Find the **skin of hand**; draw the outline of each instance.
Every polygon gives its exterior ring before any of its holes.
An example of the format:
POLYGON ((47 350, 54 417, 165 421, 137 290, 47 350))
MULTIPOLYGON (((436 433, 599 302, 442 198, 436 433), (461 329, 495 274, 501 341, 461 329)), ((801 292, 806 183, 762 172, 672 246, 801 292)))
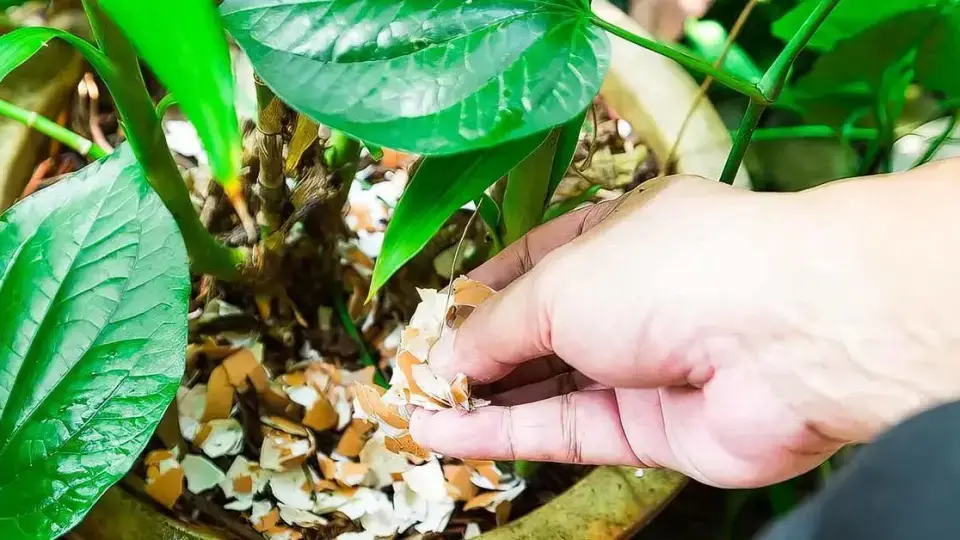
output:
POLYGON ((459 330, 445 333, 431 354, 431 366, 447 379, 462 371, 493 404, 468 413, 415 411, 410 429, 417 441, 438 453, 465 458, 567 462, 670 468, 717 487, 751 487, 774 483, 811 470, 847 442, 867 441, 911 413, 960 397, 960 218, 958 213, 960 161, 935 163, 905 174, 846 180, 795 194, 750 193, 697 177, 675 177, 649 182, 620 199, 571 213, 540 227, 470 274, 501 292, 475 310, 459 330))

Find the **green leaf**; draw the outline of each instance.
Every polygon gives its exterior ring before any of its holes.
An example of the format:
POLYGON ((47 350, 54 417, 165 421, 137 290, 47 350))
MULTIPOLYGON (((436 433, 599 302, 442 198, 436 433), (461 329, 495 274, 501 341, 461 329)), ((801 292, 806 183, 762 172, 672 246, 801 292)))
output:
POLYGON ((241 141, 238 122, 235 110, 234 85, 227 42, 214 3, 210 1, 186 0, 166 0, 162 2, 119 0, 98 0, 99 5, 117 25, 163 84, 176 98, 181 109, 194 125, 209 157, 214 175, 224 184, 233 182, 239 174, 241 157, 241 141))
POLYGON ((144 178, 127 144, 118 151, 17 204, 0 218, 0 303, 7 308, 0 322, 0 460, 0 525, 5 540, 58 537, 79 522, 102 493, 132 466, 175 394, 183 372, 187 333, 186 316, 190 285, 185 248, 174 221, 144 178))
POLYGON ((596 95, 609 64, 609 42, 604 32, 590 23, 590 12, 582 0, 227 0, 220 6, 226 27, 249 56, 262 80, 284 101, 315 120, 381 146, 426 155, 451 154, 488 147, 529 136, 564 123, 580 113, 596 95))
POLYGON ((900 66, 921 43, 938 17, 938 10, 921 10, 903 14, 895 19, 886 20, 846 40, 839 42, 834 49, 819 58, 809 73, 795 83, 788 93, 790 99, 809 111, 806 118, 809 122, 840 126, 849 111, 875 102, 885 74, 891 69, 900 67, 907 69, 908 65, 900 66))
POLYGON ((79 50, 93 66, 98 71, 108 71, 110 67, 109 61, 94 47, 88 42, 77 36, 61 30, 42 27, 24 27, 0 36, 0 81, 40 50, 50 39, 61 38, 79 50))
POLYGON ((579 142, 581 130, 585 121, 588 110, 584 110, 582 113, 558 128, 558 137, 556 150, 551 168, 549 183, 544 201, 544 205, 548 204, 551 197, 563 179, 573 160, 579 142))
POLYGON ((929 89, 941 91, 951 98, 960 98, 960 44, 960 4, 955 4, 944 9, 931 31, 927 33, 918 55, 917 64, 917 79, 929 89))
POLYGON ((385 234, 383 246, 375 267, 370 290, 371 297, 385 284, 390 277, 421 250, 455 212, 467 202, 475 199, 486 189, 531 154, 548 136, 549 132, 502 144, 494 148, 474 151, 457 155, 424 158, 411 180, 395 209, 385 234))
MULTIPOLYGON (((893 20, 904 13, 941 4, 941 0, 841 0, 816 32, 808 44, 810 48, 822 51, 831 50, 840 42, 884 21, 893 20)), ((803 0, 800 4, 783 16, 772 25, 772 31, 778 37, 786 41, 793 37, 821 0, 803 0)))
POLYGON ((544 214, 542 222, 544 223, 561 216, 575 209, 581 205, 593 199, 602 187, 601 185, 592 185, 579 195, 559 202, 547 208, 544 214))
POLYGON ((502 205, 503 217, 501 224, 502 238, 505 246, 510 245, 534 228, 541 222, 546 205, 548 188, 552 173, 552 165, 555 159, 558 141, 559 129, 554 129, 538 148, 509 172, 502 205))

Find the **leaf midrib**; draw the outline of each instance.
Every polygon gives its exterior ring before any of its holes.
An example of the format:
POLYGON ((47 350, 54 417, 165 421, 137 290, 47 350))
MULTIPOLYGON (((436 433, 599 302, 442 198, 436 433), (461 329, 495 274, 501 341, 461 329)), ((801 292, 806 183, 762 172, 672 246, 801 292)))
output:
MULTIPOLYGON (((91 232, 100 215, 109 197, 104 197, 98 207, 89 227, 85 233, 79 248, 71 260, 70 265, 63 277, 57 284, 57 290, 52 300, 44 310, 43 317, 32 337, 27 349, 22 358, 25 362, 29 358, 34 346, 39 341, 35 338, 47 327, 49 311, 60 301, 60 293, 63 285, 75 269, 76 257, 84 248, 91 232)), ((22 422, 15 425, 13 431, 0 442, 0 460, 5 456, 11 441, 15 439, 23 427, 28 424, 31 417, 42 406, 53 391, 46 393, 30 411, 22 417, 22 422)), ((102 327, 96 337, 78 358, 78 363, 83 359, 102 334, 102 327)), ((21 380, 20 376, 25 370, 21 368, 16 375, 10 389, 11 397, 21 380)), ((54 391, 62 382, 77 366, 75 362, 53 386, 54 391)), ((3 404, 3 410, 0 414, 0 425, 4 424, 8 414, 9 395, 8 401, 3 404)), ((121 303, 119 299, 106 320, 108 325, 121 303)), ((121 177, 119 173, 108 187, 110 194, 121 177)), ((134 266, 139 259, 142 243, 138 241, 136 258, 134 260, 134 266)), ((129 275, 127 278, 119 298, 125 294, 129 283, 129 275)), ((38 224, 37 231, 50 218, 50 213, 38 224)), ((141 229, 143 224, 137 220, 138 225, 141 229)), ((0 286, 6 286, 6 279, 0 286)), ((11 262, 11 266, 15 263, 16 259, 11 262)))

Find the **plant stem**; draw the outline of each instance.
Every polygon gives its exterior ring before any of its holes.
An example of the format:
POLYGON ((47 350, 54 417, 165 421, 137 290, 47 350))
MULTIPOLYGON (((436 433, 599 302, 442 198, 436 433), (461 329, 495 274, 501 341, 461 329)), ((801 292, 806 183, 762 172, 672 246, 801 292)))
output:
POLYGON ((88 16, 94 36, 110 62, 100 71, 107 83, 115 102, 131 147, 152 186, 173 216, 184 239, 194 272, 211 274, 220 279, 234 280, 239 277, 238 267, 246 258, 240 250, 227 248, 215 240, 203 226, 193 206, 188 190, 169 149, 152 100, 147 90, 134 49, 112 22, 100 9, 94 0, 84 0, 83 4, 88 16))
POLYGON ((951 139, 952 134, 960 123, 960 110, 957 110, 950 118, 947 125, 943 131, 930 141, 930 144, 924 153, 910 168, 915 168, 925 164, 932 160, 937 153, 947 141, 951 139))
POLYGON ((366 366, 372 366, 374 369, 374 382, 384 388, 390 388, 384 376, 377 367, 376 363, 369 351, 363 338, 362 334, 351 317, 341 294, 339 291, 334 293, 334 304, 344 328, 357 345, 359 351, 361 363, 366 366))
POLYGON ((721 175, 721 182, 732 184, 748 148, 754 132, 757 128, 762 114, 770 104, 777 101, 789 75, 790 69, 803 49, 826 18, 840 0, 821 0, 764 74, 756 88, 761 97, 750 96, 751 100, 741 122, 731 151, 721 175))
POLYGON ((91 141, 35 112, 21 108, 7 101, 0 99, 0 115, 21 123, 73 149, 83 156, 96 160, 108 155, 105 150, 91 141))
POLYGON ((666 57, 690 69, 712 77, 718 82, 754 100, 767 102, 767 98, 754 84, 729 73, 724 70, 676 48, 649 38, 637 35, 602 19, 595 14, 591 14, 591 22, 597 26, 618 37, 666 57))
POLYGON ((284 181, 282 153, 283 141, 281 130, 286 106, 255 76, 258 115, 256 129, 256 151, 259 157, 258 193, 261 203, 257 218, 258 224, 270 234, 282 226, 282 212, 286 194, 284 181))
POLYGON ((846 140, 875 140, 879 135, 877 130, 872 128, 850 128, 845 131, 839 130, 827 125, 804 125, 798 126, 759 128, 753 133, 752 141, 767 141, 789 139, 812 138, 846 138, 846 140))
POLYGON ((748 105, 737 131, 736 136, 733 141, 733 145, 722 172, 720 180, 725 183, 732 185, 752 139, 752 136, 757 127, 766 107, 762 102, 751 100, 748 105))

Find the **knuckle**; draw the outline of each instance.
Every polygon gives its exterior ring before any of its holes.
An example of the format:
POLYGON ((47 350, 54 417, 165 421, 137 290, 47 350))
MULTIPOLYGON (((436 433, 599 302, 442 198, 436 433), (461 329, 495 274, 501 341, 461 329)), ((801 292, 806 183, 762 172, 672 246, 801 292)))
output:
POLYGON ((572 463, 581 463, 583 460, 582 445, 577 418, 578 418, 575 401, 572 394, 565 394, 560 397, 561 402, 560 415, 561 439, 563 443, 564 461, 572 463))
POLYGON ((509 461, 515 461, 518 455, 515 443, 513 416, 513 411, 512 407, 503 407, 501 415, 501 432, 503 433, 506 452, 509 461))

